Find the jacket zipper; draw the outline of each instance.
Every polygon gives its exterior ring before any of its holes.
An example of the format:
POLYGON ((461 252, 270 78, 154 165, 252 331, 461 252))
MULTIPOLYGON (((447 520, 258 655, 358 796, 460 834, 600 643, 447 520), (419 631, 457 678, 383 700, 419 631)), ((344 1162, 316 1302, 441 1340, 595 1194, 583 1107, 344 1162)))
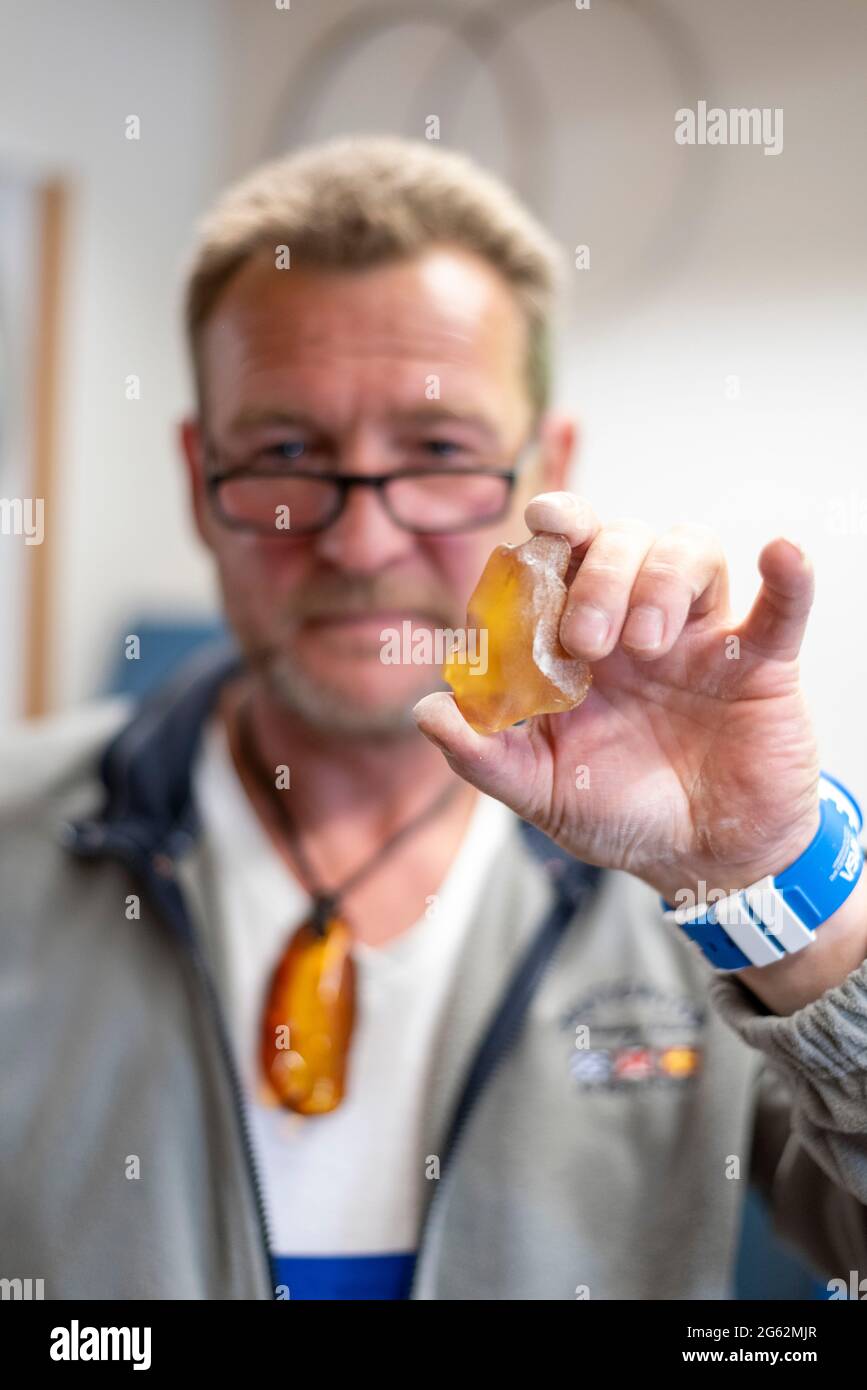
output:
POLYGON ((105 842, 83 850, 91 857, 97 857, 100 852, 112 852, 146 881, 153 895, 177 930, 188 950, 204 993, 217 1036, 219 1048, 228 1076, 245 1165, 253 1196, 262 1251, 268 1274, 272 1300, 276 1300, 277 1272, 272 1254, 268 1220, 264 1203, 262 1183, 254 1155, 241 1084, 233 1058, 225 1017, 207 964, 201 952, 175 876, 174 860, 165 855, 165 874, 155 869, 148 854, 135 841, 112 830, 109 844, 105 842), (171 900, 160 888, 168 881, 174 886, 180 914, 176 914, 171 900))
POLYGON ((574 901, 562 898, 552 907, 542 926, 516 967, 498 1006, 496 1013, 478 1047, 466 1075, 449 1127, 437 1185, 424 1213, 418 1240, 417 1255, 408 1297, 412 1299, 417 1287, 422 1253, 426 1236, 445 1177, 452 1165, 453 1156, 479 1096, 491 1080, 517 1040, 532 998, 550 968, 555 951, 570 921, 583 908, 598 882, 599 872, 588 867, 588 876, 574 901))
POLYGON ((230 1084, 237 1122, 242 1142, 242 1147, 257 1214, 260 1239, 269 1277, 270 1296, 272 1300, 276 1300, 277 1273, 272 1253, 268 1220, 264 1202, 262 1182, 255 1159, 242 1088, 230 1046, 225 1020, 211 976, 197 946, 193 944, 191 952, 210 1006, 230 1084))

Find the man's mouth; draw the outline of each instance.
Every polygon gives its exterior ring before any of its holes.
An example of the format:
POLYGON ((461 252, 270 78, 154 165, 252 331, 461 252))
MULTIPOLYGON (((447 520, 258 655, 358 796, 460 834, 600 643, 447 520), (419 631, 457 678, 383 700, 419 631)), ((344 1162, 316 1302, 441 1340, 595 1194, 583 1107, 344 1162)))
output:
POLYGON ((342 628, 367 632, 375 630, 377 637, 382 630, 389 628, 400 628, 403 622, 409 621, 413 627, 424 626, 431 627, 435 625, 437 620, 431 615, 418 611, 394 609, 382 609, 362 612, 333 613, 310 616, 304 620, 303 626, 318 628, 342 628))

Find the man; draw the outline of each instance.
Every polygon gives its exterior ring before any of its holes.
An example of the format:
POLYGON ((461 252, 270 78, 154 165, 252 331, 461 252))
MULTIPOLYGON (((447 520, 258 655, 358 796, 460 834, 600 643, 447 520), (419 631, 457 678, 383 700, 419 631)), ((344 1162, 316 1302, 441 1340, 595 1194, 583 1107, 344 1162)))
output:
POLYGON ((548 407, 547 335, 557 251, 508 192, 462 158, 404 140, 362 139, 311 150, 261 169, 228 193, 200 229, 185 299, 199 406, 180 431, 197 528, 214 557, 237 650, 206 655, 140 710, 109 707, 21 735, 7 764, 3 835, 3 1273, 44 1278, 48 1298, 727 1298, 747 1185, 759 1183, 780 1229, 825 1275, 845 1277, 867 1261, 867 901, 847 795, 823 784, 795 666, 813 589, 806 557, 781 538, 761 552, 761 590, 742 624, 729 615, 724 559, 704 529, 678 525, 659 537, 634 519, 603 523, 566 487, 575 431, 548 407), (385 632, 454 630, 492 546, 534 532, 566 534, 574 551, 561 638, 570 654, 593 663, 594 685, 584 705, 485 737, 468 727, 431 666, 383 661, 385 632), (828 806, 846 848, 815 892, 817 928, 792 911, 782 875, 818 853, 828 806), (764 882, 784 917, 769 928, 736 897, 728 927, 672 922, 659 902, 696 904, 764 882))

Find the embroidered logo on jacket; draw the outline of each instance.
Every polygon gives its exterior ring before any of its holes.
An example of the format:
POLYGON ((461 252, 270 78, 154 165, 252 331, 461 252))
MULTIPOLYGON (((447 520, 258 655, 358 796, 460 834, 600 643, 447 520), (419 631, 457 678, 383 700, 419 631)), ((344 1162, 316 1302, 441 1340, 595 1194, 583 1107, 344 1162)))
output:
POLYGON ((645 983, 623 980, 596 987, 577 1002, 560 1021, 572 1040, 569 1062, 570 1077, 580 1089, 620 1090, 650 1085, 681 1085, 694 1079, 701 1070, 703 1055, 701 1043, 707 1011, 689 997, 672 995, 645 983))

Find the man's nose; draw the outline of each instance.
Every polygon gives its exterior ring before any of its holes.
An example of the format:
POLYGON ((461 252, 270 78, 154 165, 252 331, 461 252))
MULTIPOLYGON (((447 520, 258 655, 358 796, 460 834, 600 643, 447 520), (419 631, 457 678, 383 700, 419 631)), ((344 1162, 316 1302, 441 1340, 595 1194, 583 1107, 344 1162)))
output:
POLYGON ((373 573, 411 553, 414 545, 413 535, 393 522, 386 510, 384 497, 379 489, 373 486, 356 486, 349 488, 342 514, 317 537, 317 555, 339 568, 357 573, 373 573))

